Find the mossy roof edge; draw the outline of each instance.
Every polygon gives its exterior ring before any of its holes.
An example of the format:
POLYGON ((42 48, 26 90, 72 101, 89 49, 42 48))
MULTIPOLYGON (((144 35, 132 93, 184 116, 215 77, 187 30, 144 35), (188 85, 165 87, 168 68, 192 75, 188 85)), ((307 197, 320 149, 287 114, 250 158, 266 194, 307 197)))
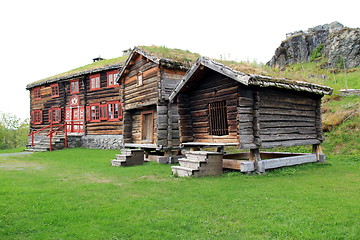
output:
POLYGON ((81 67, 62 73, 46 78, 36 81, 33 82, 27 85, 26 88, 28 90, 35 87, 60 81, 69 79, 79 77, 86 74, 90 74, 103 71, 119 68, 121 68, 126 58, 124 55, 123 57, 119 57, 100 61, 85 65, 81 67))

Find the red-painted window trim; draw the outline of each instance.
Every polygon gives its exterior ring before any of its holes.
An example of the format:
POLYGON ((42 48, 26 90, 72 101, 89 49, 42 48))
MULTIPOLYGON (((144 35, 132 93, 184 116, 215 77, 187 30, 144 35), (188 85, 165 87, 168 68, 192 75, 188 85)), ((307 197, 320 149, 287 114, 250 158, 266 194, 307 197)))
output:
POLYGON ((54 83, 56 84, 52 84, 50 85, 51 89, 51 96, 52 98, 56 97, 59 97, 60 95, 59 91, 59 87, 58 83, 54 83))
POLYGON ((98 122, 102 121, 100 119, 100 103, 92 103, 94 104, 90 104, 90 122, 98 122))
POLYGON ((32 118, 32 123, 35 124, 41 124, 43 121, 42 110, 34 110, 34 112, 33 110, 31 114, 32 118))
POLYGON ((90 82, 89 80, 90 86, 90 91, 97 90, 101 89, 101 85, 100 74, 95 74, 90 76, 90 82))
POLYGON ((70 94, 74 94, 79 93, 79 80, 77 79, 75 80, 71 80, 70 83, 70 94))
POLYGON ((122 111, 122 107, 121 102, 117 101, 107 102, 108 110, 108 121, 118 121, 122 119, 122 115, 123 115, 122 111))
POLYGON ((116 83, 116 79, 118 75, 119 71, 118 70, 115 70, 107 72, 107 87, 116 87, 120 85, 116 83))
POLYGON ((41 97, 40 87, 37 87, 33 89, 33 94, 34 100, 38 100, 42 98, 41 97))
POLYGON ((61 108, 57 107, 52 107, 49 111, 49 122, 56 123, 60 123, 61 121, 61 116, 62 112, 61 108))
POLYGON ((108 118, 107 104, 101 104, 100 107, 100 120, 107 120, 108 118))

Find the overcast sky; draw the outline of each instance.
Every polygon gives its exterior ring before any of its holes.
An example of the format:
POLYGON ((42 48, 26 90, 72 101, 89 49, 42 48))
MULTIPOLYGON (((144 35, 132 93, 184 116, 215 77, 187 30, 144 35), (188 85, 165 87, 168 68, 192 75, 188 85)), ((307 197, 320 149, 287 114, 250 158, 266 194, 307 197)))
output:
POLYGON ((336 21, 350 27, 360 27, 359 0, 304 0, 300 1, 270 0, 234 0, 210 1, 182 0, 178 1, 140 0, 125 1, 115 0, 64 0, 60 1, 40 0, 5 0, 0 2, 0 64, 1 68, 0 111, 13 113, 22 118, 29 118, 29 94, 24 87, 29 83, 91 63, 93 57, 111 58, 121 56, 123 50, 140 45, 157 45, 188 50, 213 58, 224 58, 234 60, 256 61, 265 63, 270 60, 276 49, 285 38, 286 33, 310 28, 319 25, 336 21))

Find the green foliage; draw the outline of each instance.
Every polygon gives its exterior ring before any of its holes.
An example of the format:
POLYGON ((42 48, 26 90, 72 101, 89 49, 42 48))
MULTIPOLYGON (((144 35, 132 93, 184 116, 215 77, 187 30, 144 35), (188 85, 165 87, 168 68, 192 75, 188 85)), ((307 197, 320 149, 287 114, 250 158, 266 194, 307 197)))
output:
POLYGON ((322 58, 322 51, 324 47, 324 45, 322 44, 320 44, 311 52, 310 56, 310 60, 311 62, 316 60, 320 58, 321 56, 322 58))
POLYGON ((150 46, 140 46, 138 47, 144 50, 150 54, 160 58, 170 59, 176 61, 183 63, 190 64, 194 63, 200 56, 201 55, 197 53, 193 53, 188 50, 174 49, 168 48, 164 46, 157 46, 154 45, 150 46))
POLYGON ((29 132, 29 125, 28 120, 22 120, 14 115, 10 113, 4 113, 0 112, 0 149, 8 149, 21 147, 25 147, 25 146, 27 142, 27 135, 29 132))
POLYGON ((109 162, 118 151, 108 150, 69 149, 60 151, 37 153, 27 156, 0 157, 0 239, 358 239, 360 232, 358 225, 360 218, 356 210, 360 207, 358 185, 360 177, 360 158, 342 156, 328 158, 329 164, 310 164, 270 171, 265 175, 245 175, 238 172, 230 172, 218 177, 188 178, 178 178, 170 177, 171 171, 169 165, 150 163, 133 167, 110 167, 109 162))

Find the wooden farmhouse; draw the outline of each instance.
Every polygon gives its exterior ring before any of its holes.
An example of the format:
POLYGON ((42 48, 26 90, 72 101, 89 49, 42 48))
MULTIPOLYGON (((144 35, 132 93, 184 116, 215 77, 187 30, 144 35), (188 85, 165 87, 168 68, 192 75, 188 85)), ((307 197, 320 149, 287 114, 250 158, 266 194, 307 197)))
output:
POLYGON ((121 87, 123 110, 123 136, 125 148, 137 148, 144 149, 147 157, 155 157, 154 155, 162 156, 159 162, 167 162, 171 160, 170 156, 177 155, 177 150, 179 150, 179 140, 178 117, 176 104, 169 104, 169 97, 173 90, 179 83, 188 69, 191 65, 191 61, 195 61, 200 55, 177 49, 168 49, 156 47, 136 47, 131 53, 120 72, 118 78, 118 82, 121 87))
POLYGON ((95 58, 93 63, 61 74, 28 84, 26 88, 30 91, 30 105, 31 117, 29 141, 33 148, 46 150, 53 147, 56 142, 58 148, 63 148, 65 143, 74 146, 80 146, 92 148, 119 148, 122 143, 122 109, 121 98, 119 93, 120 87, 115 81, 125 59, 127 56, 106 60, 100 58, 95 58))
MULTIPOLYGON (((220 153, 225 146, 235 146, 240 149, 248 149, 249 153, 241 153, 233 155, 224 156, 223 167, 238 169, 246 171, 250 169, 262 172, 267 169, 291 164, 292 159, 278 157, 292 157, 288 155, 261 153, 260 149, 295 146, 300 145, 313 145, 314 154, 310 156, 296 155, 295 163, 322 160, 320 145, 324 140, 321 123, 321 99, 324 94, 331 94, 332 89, 327 87, 303 82, 242 73, 220 63, 201 56, 186 74, 179 85, 175 89, 170 96, 170 102, 177 103, 179 117, 180 143, 184 148, 195 150, 207 147, 217 147, 220 153), (253 162, 239 161, 245 159, 253 162), (270 161, 274 158, 278 161, 270 161)), ((185 170, 189 168, 186 164, 185 170)), ((181 170, 181 166, 176 168, 181 170)))

